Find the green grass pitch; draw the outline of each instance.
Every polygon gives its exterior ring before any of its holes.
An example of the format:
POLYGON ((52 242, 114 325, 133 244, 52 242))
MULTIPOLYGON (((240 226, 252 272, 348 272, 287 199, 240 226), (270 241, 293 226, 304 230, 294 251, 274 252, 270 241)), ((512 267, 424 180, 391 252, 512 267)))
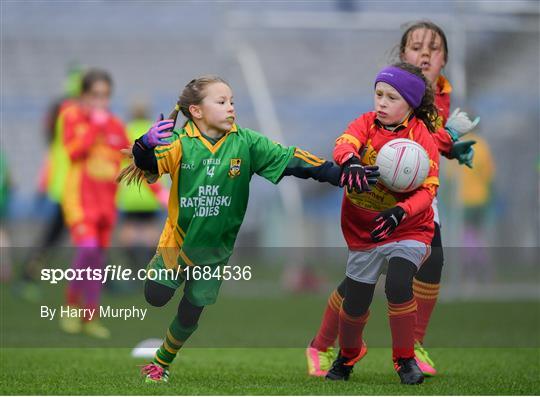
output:
MULTIPOLYGON (((29 304, 16 298, 5 289, 1 289, 0 311, 0 394, 80 395, 97 394, 141 395, 148 394, 171 395, 263 395, 419 395, 540 395, 540 305, 538 301, 507 302, 439 302, 425 343, 441 374, 419 386, 402 386, 392 367, 386 303, 380 293, 371 308, 372 315, 365 331, 370 353, 357 365, 349 382, 336 383, 308 377, 303 349, 318 327, 326 298, 325 294, 292 296, 284 294, 268 297, 237 297, 224 294, 216 304, 203 313, 199 327, 171 368, 170 384, 145 385, 137 366, 148 361, 130 358, 131 348, 140 340, 151 337, 161 338, 176 310, 176 302, 161 308, 151 308, 146 321, 123 321, 108 319, 103 321, 112 330, 114 338, 106 343, 85 337, 61 334, 57 321, 39 319, 39 303, 29 304)), ((147 307, 141 294, 118 296, 105 294, 104 303, 126 308, 130 304, 147 307)), ((46 295, 48 304, 61 304, 61 289, 57 288, 46 295)))
POLYGON ((421 386, 403 386, 394 372, 389 358, 391 350, 383 348, 370 349, 368 355, 355 369, 350 381, 336 383, 306 376, 304 350, 291 348, 281 349, 226 348, 218 349, 194 348, 184 350, 172 367, 170 383, 157 385, 145 384, 139 375, 137 365, 145 361, 129 357, 130 349, 2 349, 1 378, 2 394, 78 395, 87 394, 149 395, 153 394, 170 395, 246 394, 251 395, 326 395, 393 394, 496 395, 539 394, 540 352, 534 348, 490 348, 431 349, 432 355, 437 361, 441 375, 427 380, 421 386))

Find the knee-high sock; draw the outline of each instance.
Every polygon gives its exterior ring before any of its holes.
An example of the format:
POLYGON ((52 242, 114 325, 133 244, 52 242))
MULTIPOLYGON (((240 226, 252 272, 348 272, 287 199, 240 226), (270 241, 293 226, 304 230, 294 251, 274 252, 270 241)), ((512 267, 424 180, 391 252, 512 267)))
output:
MULTIPOLYGON (((85 280, 86 284, 85 292, 84 299, 85 297, 84 307, 86 308, 95 309, 99 307, 102 285, 103 287, 101 280, 85 280)), ((105 263, 105 251, 101 248, 96 248, 93 254, 92 269, 102 269, 105 263)))
POLYGON ((417 320, 414 331, 416 340, 422 343, 434 308, 436 304, 439 293, 440 285, 439 283, 433 284, 420 281, 415 278, 413 282, 413 289, 418 308, 417 315, 417 320))
POLYGON ((361 316, 355 317, 349 315, 344 311, 342 307, 339 313, 339 343, 342 356, 349 358, 353 358, 359 355, 361 350, 363 330, 369 317, 369 310, 361 316))
POLYGON ((416 321, 417 309, 417 305, 415 299, 413 298, 406 302, 397 304, 388 302, 388 314, 392 337, 392 352, 394 361, 400 358, 409 358, 414 357, 414 329, 416 321))
POLYGON ((343 298, 339 293, 337 289, 336 289, 330 294, 320 327, 316 335, 311 344, 311 346, 321 351, 326 351, 328 347, 333 346, 338 336, 339 322, 339 314, 341 306, 342 306, 343 298))
POLYGON ((158 364, 165 367, 170 365, 185 342, 197 328, 198 324, 187 327, 183 326, 180 322, 177 314, 173 320, 168 329, 163 343, 154 356, 154 363, 158 364))
MULTIPOLYGON (((82 306, 82 298, 84 291, 84 280, 78 280, 75 278, 69 281, 66 290, 66 301, 67 305, 72 306, 82 306)), ((72 269, 84 268, 85 264, 88 260, 83 249, 77 247, 73 261, 70 267, 72 269)))

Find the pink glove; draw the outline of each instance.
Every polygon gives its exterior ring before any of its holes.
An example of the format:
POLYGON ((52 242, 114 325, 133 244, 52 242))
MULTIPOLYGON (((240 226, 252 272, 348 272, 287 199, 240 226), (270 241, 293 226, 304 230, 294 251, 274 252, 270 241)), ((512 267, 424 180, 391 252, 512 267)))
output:
POLYGON ((166 146, 171 143, 164 140, 172 136, 172 130, 175 124, 173 119, 168 119, 164 120, 163 114, 161 114, 157 121, 152 126, 147 133, 142 136, 141 139, 144 145, 149 149, 155 148, 157 146, 166 146))

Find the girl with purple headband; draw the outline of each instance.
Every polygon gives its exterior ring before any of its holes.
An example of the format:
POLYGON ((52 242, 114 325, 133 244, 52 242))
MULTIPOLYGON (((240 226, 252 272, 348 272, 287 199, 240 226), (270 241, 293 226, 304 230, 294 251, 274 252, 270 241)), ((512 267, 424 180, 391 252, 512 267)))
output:
MULTIPOLYGON (((438 148, 439 153, 450 159, 456 159, 460 163, 472 168, 473 152, 472 146, 476 141, 461 141, 460 138, 476 127, 480 119, 470 120, 468 114, 457 109, 450 116, 450 97, 452 89, 451 85, 441 73, 448 60, 448 47, 445 34, 440 27, 429 21, 420 21, 409 25, 403 34, 398 47, 400 60, 421 68, 434 94, 434 102, 437 112, 435 123, 437 130, 431 134, 438 148)), ((424 337, 438 296, 444 259, 436 196, 432 204, 434 212, 434 233, 431 245, 431 254, 414 277, 413 289, 417 305, 417 320, 415 328, 415 355, 417 363, 425 376, 434 376, 437 372, 434 364, 423 346, 424 337)), ((327 343, 326 347, 318 343, 319 349, 308 345, 307 352, 309 374, 313 376, 324 376, 335 357, 333 346, 337 337, 339 322, 339 310, 345 291, 345 279, 332 293, 316 340, 327 343)))
POLYGON ((432 89, 418 67, 403 62, 381 69, 375 80, 374 111, 363 114, 349 125, 347 129, 336 141, 333 160, 343 168, 343 175, 354 174, 356 168, 374 164, 378 152, 387 142, 399 138, 411 139, 423 146, 430 158, 429 174, 422 186, 414 191, 406 193, 394 193, 378 183, 368 192, 345 191, 343 199, 341 222, 349 253, 345 280, 339 288, 341 293, 334 291, 329 298, 320 329, 306 351, 310 374, 332 380, 348 380, 354 365, 366 355, 367 348, 362 338, 362 331, 368 319, 375 286, 381 273, 387 273, 385 290, 388 302, 389 321, 391 330, 394 366, 403 384, 419 384, 425 379, 414 358, 414 330, 417 309, 412 287, 413 277, 430 253, 430 245, 434 232, 432 202, 438 186, 438 149, 431 135, 437 128, 435 121, 437 115, 432 89), (332 356, 331 347, 337 337, 339 341, 339 353, 328 372, 323 370, 324 362, 332 356))

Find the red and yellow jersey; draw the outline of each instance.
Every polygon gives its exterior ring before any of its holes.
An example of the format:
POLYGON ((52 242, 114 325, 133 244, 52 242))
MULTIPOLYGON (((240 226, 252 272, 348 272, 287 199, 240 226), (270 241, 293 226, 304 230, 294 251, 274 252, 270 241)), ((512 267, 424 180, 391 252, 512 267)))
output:
POLYGON ((389 141, 399 138, 411 139, 425 148, 430 159, 430 167, 428 175, 422 186, 412 192, 406 193, 398 193, 390 191, 380 183, 373 187, 371 192, 358 193, 345 191, 343 199, 341 221, 343 233, 348 245, 351 250, 363 250, 394 241, 410 239, 430 244, 432 239, 434 228, 431 204, 439 184, 438 172, 439 154, 430 132, 423 122, 414 117, 392 131, 385 130, 376 119, 376 112, 369 112, 352 121, 346 130, 336 141, 334 152, 334 159, 340 166, 352 155, 359 157, 363 165, 374 165, 379 149, 389 141), (370 233, 376 226, 374 220, 379 212, 397 205, 401 207, 406 211, 406 217, 392 235, 381 243, 374 243, 371 238, 370 233))
POLYGON ((449 116, 450 106, 450 95, 452 91, 452 87, 446 78, 440 75, 437 81, 436 88, 434 93, 435 101, 435 105, 437 109, 438 115, 436 123, 437 127, 436 133, 431 134, 437 145, 439 152, 446 155, 450 153, 453 143, 453 142, 450 136, 444 128, 449 116))
POLYGON ((87 111, 76 102, 62 110, 61 118, 63 125, 64 146, 70 161, 69 171, 66 179, 65 192, 63 200, 63 207, 67 224, 71 225, 84 220, 96 220, 103 216, 114 217, 116 212, 115 199, 117 188, 116 178, 121 166, 122 156, 120 149, 129 148, 129 141, 123 123, 111 114, 106 124, 98 125, 92 122, 87 111))

